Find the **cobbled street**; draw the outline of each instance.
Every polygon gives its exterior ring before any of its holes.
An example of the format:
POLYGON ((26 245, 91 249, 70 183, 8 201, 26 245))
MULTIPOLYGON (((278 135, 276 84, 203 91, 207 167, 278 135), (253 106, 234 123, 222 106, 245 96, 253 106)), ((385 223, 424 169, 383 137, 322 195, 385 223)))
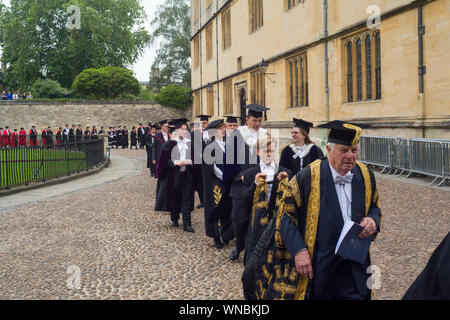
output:
MULTIPOLYGON (((42 201, 11 208, 0 212, 0 299, 226 299, 243 299, 240 280, 243 269, 241 256, 238 262, 232 262, 227 258, 233 247, 234 241, 220 250, 213 247, 212 240, 205 236, 203 210, 196 209, 191 216, 195 234, 183 232, 182 227, 176 228, 171 226, 169 213, 154 212, 156 180, 150 177, 145 165, 145 150, 112 150, 112 160, 115 155, 130 158, 129 164, 142 167, 142 171, 136 175, 94 187, 73 192, 42 201), (74 280, 78 270, 80 277, 79 288, 74 280)), ((375 291, 374 299, 400 299, 427 263, 429 256, 450 230, 450 193, 447 188, 439 189, 383 178, 377 175, 377 179, 383 213, 382 231, 371 248, 372 262, 381 269, 381 289, 375 291)), ((82 182, 82 178, 68 183, 75 184, 82 182)), ((2 197, 0 202, 8 201, 8 197, 2 197)))

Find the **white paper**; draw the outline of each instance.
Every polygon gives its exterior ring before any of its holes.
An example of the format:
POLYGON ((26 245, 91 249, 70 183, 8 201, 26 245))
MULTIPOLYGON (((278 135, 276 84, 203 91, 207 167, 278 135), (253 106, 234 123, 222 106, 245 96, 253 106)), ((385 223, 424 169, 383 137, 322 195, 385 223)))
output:
POLYGON ((335 253, 336 255, 342 242, 349 230, 351 229, 355 222, 350 219, 346 219, 344 226, 342 230, 338 241, 336 246, 335 253))

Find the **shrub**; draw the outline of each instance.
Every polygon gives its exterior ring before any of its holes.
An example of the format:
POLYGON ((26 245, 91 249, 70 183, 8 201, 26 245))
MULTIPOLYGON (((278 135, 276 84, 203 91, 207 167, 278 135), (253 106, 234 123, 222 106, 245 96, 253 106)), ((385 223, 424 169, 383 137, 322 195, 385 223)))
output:
POLYGON ((161 90, 159 94, 155 98, 158 103, 165 106, 178 108, 183 109, 189 106, 192 99, 191 96, 191 89, 189 89, 179 85, 171 84, 161 90))
POLYGON ((118 67, 103 67, 105 68, 93 69, 85 69, 78 75, 73 84, 72 88, 79 97, 99 99, 111 99, 128 97, 132 95, 138 95, 140 91, 140 86, 138 80, 133 76, 132 72, 124 68, 118 67))
POLYGON ((34 98, 43 98, 54 99, 63 98, 65 89, 61 87, 61 85, 56 81, 48 79, 44 80, 39 79, 35 81, 30 90, 34 98))

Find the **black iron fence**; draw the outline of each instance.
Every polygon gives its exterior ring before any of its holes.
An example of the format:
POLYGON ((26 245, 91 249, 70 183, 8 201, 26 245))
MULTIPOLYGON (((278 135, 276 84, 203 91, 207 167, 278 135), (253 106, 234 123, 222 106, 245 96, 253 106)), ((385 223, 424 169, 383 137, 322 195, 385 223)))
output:
POLYGON ((105 160, 105 145, 104 138, 100 137, 91 137, 88 139, 65 141, 58 139, 54 136, 45 138, 45 140, 37 139, 34 142, 32 137, 27 136, 27 144, 25 145, 4 142, 0 148, 0 189, 10 189, 22 185, 26 185, 33 182, 44 182, 49 179, 67 176, 77 172, 86 171, 104 162, 105 160))

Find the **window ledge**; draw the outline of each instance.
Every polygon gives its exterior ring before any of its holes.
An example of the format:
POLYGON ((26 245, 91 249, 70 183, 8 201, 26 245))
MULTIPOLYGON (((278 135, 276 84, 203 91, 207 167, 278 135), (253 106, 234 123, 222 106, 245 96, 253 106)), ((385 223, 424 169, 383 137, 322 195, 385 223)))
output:
POLYGON ((382 100, 380 99, 378 100, 367 100, 352 102, 343 102, 342 105, 344 107, 349 106, 360 105, 371 104, 375 104, 382 103, 382 100))
POLYGON ((309 106, 298 106, 296 107, 288 107, 288 110, 293 110, 298 109, 309 108, 309 106))

